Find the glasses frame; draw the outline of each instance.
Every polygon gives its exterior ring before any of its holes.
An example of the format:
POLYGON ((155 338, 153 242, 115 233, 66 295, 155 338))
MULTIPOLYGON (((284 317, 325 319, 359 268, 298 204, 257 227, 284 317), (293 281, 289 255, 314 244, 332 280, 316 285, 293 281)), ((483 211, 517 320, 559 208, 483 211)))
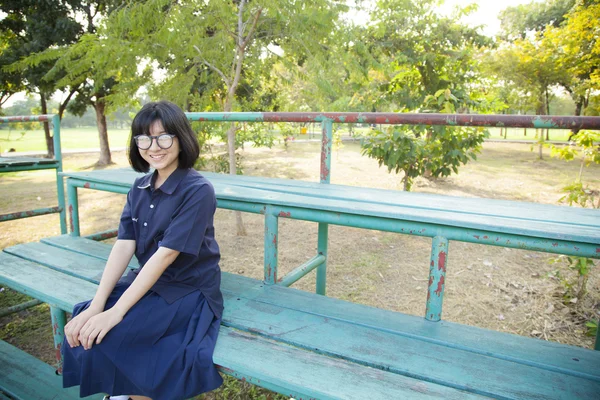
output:
POLYGON ((165 134, 167 133, 156 136, 147 135, 141 134, 143 135, 137 135, 133 138, 137 147, 142 150, 147 150, 151 148, 154 140, 156 140, 157 146, 161 149, 166 150, 172 147, 173 143, 173 139, 178 136, 171 134, 165 134), (138 142, 138 138, 143 138, 141 137, 146 137, 150 138, 150 144, 149 146, 145 148, 140 146, 138 142), (167 147, 162 147, 159 142, 160 137, 165 137, 165 136, 169 137, 171 140, 171 144, 167 147))

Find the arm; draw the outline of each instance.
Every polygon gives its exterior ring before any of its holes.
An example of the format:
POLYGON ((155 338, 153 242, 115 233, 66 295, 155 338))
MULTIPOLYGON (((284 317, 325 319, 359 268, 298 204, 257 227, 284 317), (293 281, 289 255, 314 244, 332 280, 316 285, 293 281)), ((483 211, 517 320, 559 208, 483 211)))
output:
MULTIPOLYGON (((97 314, 88 319, 79 332, 79 340, 86 350, 90 348, 94 342, 98 344, 111 329, 121 321, 130 308, 134 306, 148 291, 157 281, 164 271, 178 256, 180 252, 163 247, 160 247, 148 261, 144 266, 134 281, 124 293, 114 306, 108 310, 97 314)), ((112 288, 107 292, 110 294, 112 288)), ((102 300, 101 296, 98 301, 102 300)))
POLYGON ((71 347, 75 347, 80 344, 79 337, 82 327, 88 322, 90 318, 102 312, 104 309, 108 297, 125 270, 135 251, 135 241, 131 240, 117 240, 111 251, 98 288, 96 293, 89 307, 70 321, 65 327, 65 333, 67 340, 71 347))

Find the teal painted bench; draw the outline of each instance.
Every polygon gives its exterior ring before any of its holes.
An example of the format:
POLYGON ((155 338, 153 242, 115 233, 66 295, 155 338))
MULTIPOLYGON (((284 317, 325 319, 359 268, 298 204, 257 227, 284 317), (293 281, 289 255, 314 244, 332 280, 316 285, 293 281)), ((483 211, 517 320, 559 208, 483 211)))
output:
MULTIPOLYGON (((207 174, 215 187, 219 207, 265 215, 265 275, 263 281, 225 273, 222 286, 225 298, 225 311, 222 328, 214 358, 222 372, 297 398, 337 399, 342 398, 424 398, 577 399, 596 398, 600 392, 600 352, 452 323, 441 320, 445 271, 448 267, 448 241, 453 240, 594 257, 600 257, 600 215, 592 210, 482 199, 468 199, 264 178, 207 174), (327 246, 320 241, 318 255, 283 278, 277 274, 278 218, 302 219, 323 224, 335 224, 432 237, 432 256, 425 318, 372 308, 301 291, 288 287, 312 269, 324 274, 327 246)), ((75 303, 92 297, 111 246, 78 236, 77 188, 104 190, 126 194, 137 174, 128 169, 86 173, 66 173, 73 236, 63 236, 11 247, 0 254, 0 283, 52 305, 54 324, 64 323, 62 311, 70 311, 75 303)), ((58 331, 57 344, 62 341, 58 331)))
MULTIPOLYGON (((446 322, 432 322, 421 318, 355 304, 235 275, 224 273, 222 286, 225 299, 225 315, 214 358, 222 372, 297 398, 316 398, 323 399, 356 398, 382 399, 421 398, 460 399, 483 397, 514 399, 555 399, 594 398, 600 388, 600 352, 446 322)), ((70 310, 74 304, 92 296, 110 249, 109 245, 78 237, 61 236, 5 249, 0 256, 0 282, 64 310, 70 310)))

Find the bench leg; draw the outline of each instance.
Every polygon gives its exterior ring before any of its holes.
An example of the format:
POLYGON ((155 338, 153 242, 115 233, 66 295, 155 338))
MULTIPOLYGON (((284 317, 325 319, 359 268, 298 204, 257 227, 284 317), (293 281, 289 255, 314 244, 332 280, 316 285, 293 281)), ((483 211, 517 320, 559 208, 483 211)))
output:
POLYGON ((430 265, 430 269, 425 318, 431 321, 437 321, 441 320, 442 307, 445 284, 446 269, 448 252, 448 239, 440 236, 435 236, 432 241, 432 247, 430 265))
POLYGON ((277 278, 278 264, 278 216, 273 213, 269 206, 267 207, 265 215, 264 251, 264 280, 266 284, 273 284, 277 283, 278 277, 277 278))
POLYGON ((66 324, 66 313, 62 310, 55 306, 51 306, 50 309, 54 340, 54 345, 56 353, 57 367, 57 371, 60 375, 62 372, 62 366, 63 366, 61 349, 64 339, 64 328, 66 324))
POLYGON ((78 211, 78 206, 77 187, 71 184, 71 179, 67 179, 68 210, 69 215, 70 227, 70 232, 72 236, 80 236, 79 216, 78 211))
POLYGON ((316 286, 316 293, 322 295, 326 295, 326 278, 327 264, 328 242, 328 224, 324 223, 318 223, 318 254, 324 256, 325 260, 322 264, 317 267, 316 286))

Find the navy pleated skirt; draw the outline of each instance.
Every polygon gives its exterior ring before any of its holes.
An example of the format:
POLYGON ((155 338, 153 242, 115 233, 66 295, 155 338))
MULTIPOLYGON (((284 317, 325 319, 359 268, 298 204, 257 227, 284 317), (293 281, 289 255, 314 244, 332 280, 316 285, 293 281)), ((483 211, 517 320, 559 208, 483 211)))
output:
MULTIPOLYGON (((121 322, 108 333, 100 344, 95 344, 87 351, 81 345, 72 349, 65 339, 63 346, 63 388, 80 385, 81 398, 96 393, 105 393, 111 395, 144 395, 156 400, 169 400, 186 399, 217 388, 222 384, 222 380, 212 360, 221 319, 216 318, 202 293, 197 291, 184 296, 170 305, 155 292, 149 292, 132 307, 121 322)), ((118 283, 106 302, 106 309, 112 307, 129 285, 118 283)), ((76 305, 73 312, 74 317, 89 306, 90 300, 76 305)))

